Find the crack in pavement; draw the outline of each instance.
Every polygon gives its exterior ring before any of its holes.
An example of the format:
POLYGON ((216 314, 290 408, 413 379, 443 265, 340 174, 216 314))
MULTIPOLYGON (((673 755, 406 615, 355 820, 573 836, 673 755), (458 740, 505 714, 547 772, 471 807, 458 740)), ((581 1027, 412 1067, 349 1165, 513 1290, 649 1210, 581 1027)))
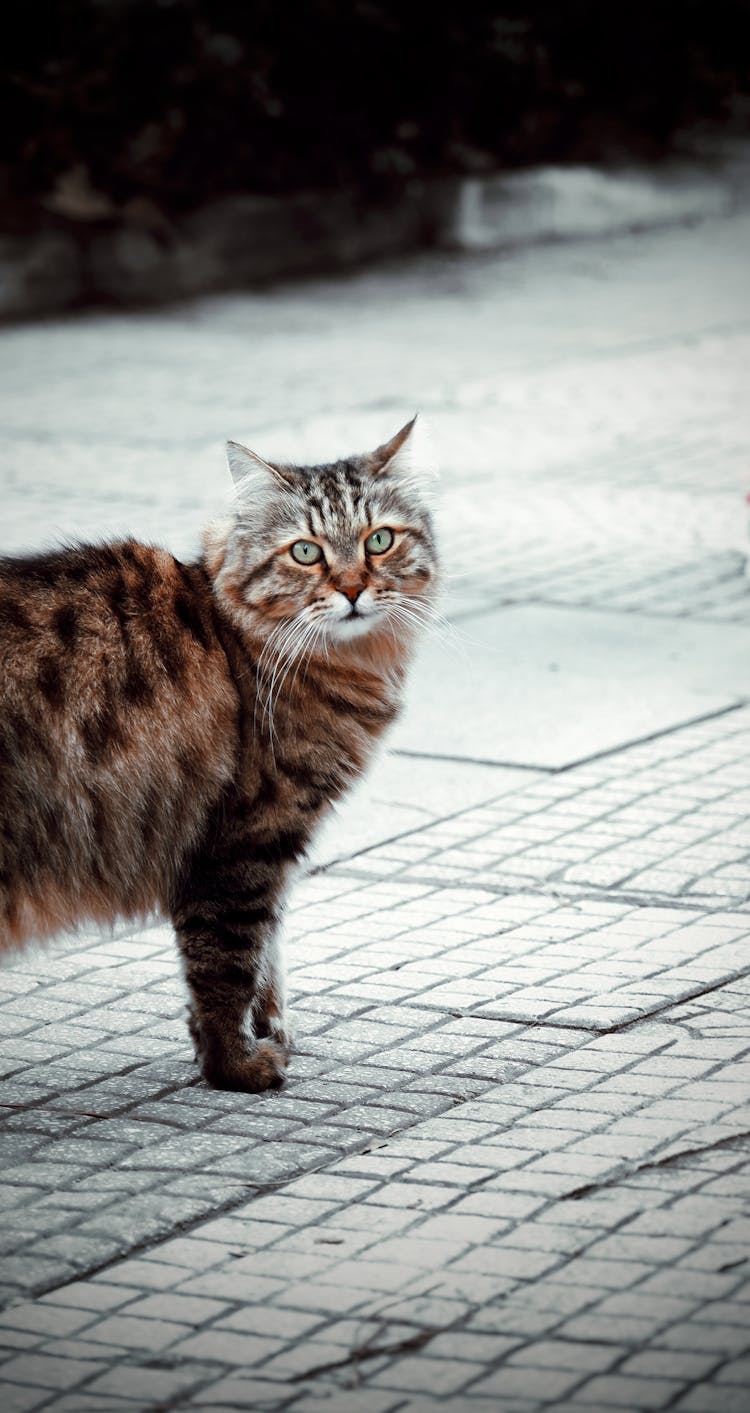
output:
MULTIPOLYGON (((479 1009, 453 1009, 442 1013, 457 1019, 478 1019, 499 1024, 514 1024, 562 1031, 577 1030, 596 1036, 623 1033, 676 1007, 694 1001, 750 976, 750 966, 726 974, 716 981, 710 982, 683 995, 675 995, 647 1010, 639 1012, 636 1016, 605 1026, 573 1021, 556 1020, 554 1014, 533 1018, 508 1012, 501 1015, 484 1015, 479 1002, 479 1009)), ((425 1008, 441 1013, 439 1008, 431 1006, 426 1000, 421 1003, 425 1008)))
POLYGON ((599 1182, 584 1185, 563 1194, 560 1200, 578 1201, 617 1185, 627 1179, 649 1171, 656 1171, 676 1165, 685 1160, 734 1147, 744 1143, 750 1139, 750 1129, 745 1131, 716 1140, 709 1144, 685 1149, 645 1163, 634 1165, 623 1164, 609 1177, 599 1182))
POLYGON ((348 1355, 339 1360, 326 1362, 290 1377, 290 1383, 300 1383, 319 1375, 354 1366, 383 1355, 398 1355, 421 1350, 438 1335, 445 1332, 441 1327, 420 1330, 412 1336, 388 1344, 376 1345, 366 1344, 354 1347, 348 1355))

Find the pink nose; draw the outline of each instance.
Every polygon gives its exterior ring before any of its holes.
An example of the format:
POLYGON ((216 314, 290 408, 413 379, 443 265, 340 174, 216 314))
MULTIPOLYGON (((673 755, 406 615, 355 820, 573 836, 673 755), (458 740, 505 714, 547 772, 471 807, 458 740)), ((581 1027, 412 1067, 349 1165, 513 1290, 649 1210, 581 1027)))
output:
POLYGON ((356 584, 344 584, 342 583, 338 585, 339 592, 346 596, 353 605, 362 592, 363 586, 356 584))

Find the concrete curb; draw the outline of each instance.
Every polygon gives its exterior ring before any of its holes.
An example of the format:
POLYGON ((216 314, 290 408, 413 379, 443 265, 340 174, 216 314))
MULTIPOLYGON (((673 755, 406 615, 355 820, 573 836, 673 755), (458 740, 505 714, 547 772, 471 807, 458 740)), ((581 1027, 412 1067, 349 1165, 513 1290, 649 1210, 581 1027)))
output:
POLYGON ((17 320, 89 305, 106 304, 124 307, 155 304, 228 289, 252 286, 278 278, 341 269, 440 242, 441 232, 454 230, 460 183, 454 180, 412 183, 398 200, 366 205, 359 193, 305 193, 284 199, 253 195, 228 196, 195 211, 173 224, 156 227, 115 221, 80 224, 57 222, 29 237, 0 234, 0 320, 17 320))
POLYGON ((673 163, 657 170, 608 172, 579 166, 410 183, 397 199, 367 204, 358 192, 306 193, 285 199, 250 195, 228 196, 160 228, 123 222, 55 223, 29 237, 0 233, 0 320, 12 321, 100 303, 124 307, 154 304, 234 288, 248 287, 291 275, 316 274, 349 268, 371 260, 428 247, 473 251, 600 236, 726 215, 740 204, 750 185, 750 149, 742 148, 707 165, 673 163))
POLYGON ((688 166, 670 166, 657 171, 634 170, 615 173, 580 166, 561 168, 550 167, 463 181, 456 212, 455 244, 465 249, 499 248, 547 241, 591 238, 727 215, 738 205, 743 184, 738 170, 709 174, 688 166))

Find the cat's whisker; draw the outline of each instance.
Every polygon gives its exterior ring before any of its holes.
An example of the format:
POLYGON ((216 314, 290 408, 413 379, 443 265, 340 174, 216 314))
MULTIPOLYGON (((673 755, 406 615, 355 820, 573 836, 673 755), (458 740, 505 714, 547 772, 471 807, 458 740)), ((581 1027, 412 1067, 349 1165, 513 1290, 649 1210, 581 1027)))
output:
POLYGON ((289 647, 294 641, 299 631, 299 624, 295 621, 285 622, 281 632, 277 633, 267 645, 266 649, 259 659, 258 665, 269 694, 272 690, 275 677, 289 647))
POLYGON ((303 684, 306 680, 307 674, 313 653, 324 632, 324 624, 320 622, 312 622, 312 634, 304 646, 307 651, 299 653, 299 658, 296 668, 288 686, 288 691, 291 692, 303 664, 305 669, 302 679, 303 684))
POLYGON ((455 628, 449 621, 432 606, 416 600, 405 600, 399 596, 387 600, 387 613, 392 614, 397 613, 417 624, 435 632, 449 637, 455 635, 455 628))
POLYGON ((420 600, 411 599, 405 602, 401 600, 399 604, 415 615, 428 629, 432 628, 449 636, 458 639, 467 636, 454 624, 434 605, 420 600))
POLYGON ((260 670, 266 666, 266 659, 271 657, 276 651, 284 638, 289 632, 294 630, 296 623, 295 619, 284 618, 276 625, 267 638, 259 656, 257 665, 260 670))
MULTIPOLYGON (((255 704, 253 724, 254 735, 257 724, 257 715, 259 702, 262 708, 261 725, 265 719, 272 689, 272 680, 270 686, 265 679, 266 669, 273 655, 272 679, 287 642, 293 637, 297 630, 297 623, 293 620, 283 620, 273 630, 266 641, 257 661, 258 689, 255 704)), ((273 753, 273 738, 271 729, 270 736, 271 749, 273 753)))
MULTIPOLYGON (((305 650, 316 635, 317 625, 308 623, 304 625, 297 641, 287 654, 286 663, 276 685, 274 693, 269 697, 268 708, 269 732, 273 735, 273 713, 284 685, 296 663, 298 672, 300 663, 304 660, 305 650)), ((296 676, 296 670, 286 691, 289 692, 296 676)))
POLYGON ((295 621, 290 625, 291 631, 284 640, 283 647, 277 659, 268 690, 264 712, 264 716, 268 719, 270 735, 273 739, 273 708, 284 682, 296 659, 303 650, 310 636, 310 629, 315 626, 307 615, 295 621))
POLYGON ((479 576, 474 568, 469 569, 441 571, 440 579, 443 583, 449 584, 474 577, 479 583, 479 576))
MULTIPOLYGON (((468 646, 478 648, 482 646, 480 640, 467 633, 464 628, 452 621, 436 610, 433 615, 433 621, 437 629, 443 632, 447 639, 452 640, 453 645, 462 649, 468 646)), ((431 622, 426 619, 425 624, 426 630, 431 631, 431 622)))
POLYGON ((268 732, 268 738, 274 770, 276 765, 275 752, 274 707, 274 688, 278 674, 288 660, 299 631, 298 625, 288 623, 286 632, 280 636, 277 646, 277 654, 274 660, 270 678, 263 683, 263 692, 258 694, 261 706, 261 726, 266 725, 268 732))
POLYGON ((273 704, 277 699, 284 681, 309 635, 311 625, 306 621, 294 623, 292 630, 285 640, 284 644, 279 653, 269 685, 267 702, 269 714, 272 714, 273 704))
POLYGON ((298 625, 292 623, 286 625, 286 630, 275 645, 275 654, 269 666, 270 674, 263 682, 263 694, 259 693, 259 698, 261 702, 261 725, 267 725, 272 755, 274 751, 273 700, 275 682, 278 675, 288 658, 288 654, 296 639, 299 631, 298 625))
POLYGON ((389 612, 395 620, 412 631, 419 629, 427 632, 453 651, 459 651, 466 659, 466 648, 472 641, 465 637, 451 624, 440 616, 424 615, 414 609, 413 604, 407 607, 402 603, 389 605, 389 612))
POLYGON ((267 685, 267 674, 268 668, 272 671, 277 659, 278 653, 282 650, 284 639, 292 630, 293 625, 287 620, 283 620, 280 624, 275 627, 267 639, 257 659, 256 668, 258 680, 258 697, 256 701, 256 716, 258 700, 261 699, 263 690, 267 685))

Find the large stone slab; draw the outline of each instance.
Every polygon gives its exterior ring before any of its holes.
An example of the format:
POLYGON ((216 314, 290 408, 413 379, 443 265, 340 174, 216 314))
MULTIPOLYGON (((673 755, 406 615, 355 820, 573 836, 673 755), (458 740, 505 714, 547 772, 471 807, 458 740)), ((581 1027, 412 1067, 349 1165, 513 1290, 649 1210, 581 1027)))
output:
POLYGON ((422 759, 387 752, 380 757, 368 774, 331 814, 315 841, 310 854, 310 864, 314 867, 351 857, 377 845, 498 796, 529 780, 529 772, 464 762, 422 759))
POLYGON ((517 605, 462 620, 459 646, 450 648, 434 640, 424 645, 412 674, 408 710, 390 742, 393 748, 420 755, 556 770, 742 703, 750 683, 750 655, 745 627, 541 605, 517 605))

